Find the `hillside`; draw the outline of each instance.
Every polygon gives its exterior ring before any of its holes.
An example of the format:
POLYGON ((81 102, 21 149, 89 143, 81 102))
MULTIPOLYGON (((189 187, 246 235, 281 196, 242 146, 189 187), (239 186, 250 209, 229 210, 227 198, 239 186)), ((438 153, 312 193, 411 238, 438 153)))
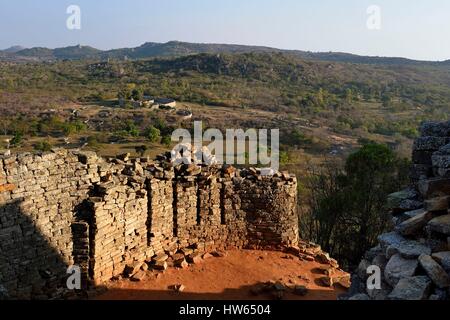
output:
MULTIPOLYGON (((91 147, 102 154, 110 156, 117 152, 134 152, 137 144, 144 144, 153 150, 165 149, 165 145, 150 142, 145 136, 149 126, 157 126, 165 140, 175 128, 191 126, 193 120, 202 120, 206 126, 222 129, 231 128, 278 128, 281 132, 281 147, 287 154, 283 161, 285 166, 299 167, 304 154, 320 157, 330 154, 344 156, 366 141, 386 142, 409 157, 409 146, 418 134, 417 127, 423 120, 445 120, 450 112, 450 67, 442 65, 382 65, 316 61, 278 52, 266 53, 204 54, 123 61, 75 60, 17 63, 12 62, 0 63, 0 111, 3 116, 0 123, 3 136, 25 137, 18 147, 26 151, 46 147, 67 145, 66 136, 72 148, 85 145, 89 138, 91 147), (135 90, 157 97, 168 97, 176 100, 179 108, 195 111, 192 120, 183 122, 175 115, 168 112, 120 107, 117 100, 118 94, 135 90)), ((96 50, 88 47, 78 47, 78 56, 84 51, 95 55, 96 50)))
MULTIPOLYGON (((369 64, 394 65, 434 65, 438 66, 443 65, 449 65, 449 60, 441 62, 420 61, 403 58, 389 57, 371 57, 345 53, 333 52, 312 52, 296 50, 286 50, 261 46, 256 46, 224 44, 191 43, 176 41, 171 41, 166 43, 162 43, 148 42, 138 47, 132 48, 123 48, 104 51, 87 46, 71 46, 63 48, 50 49, 48 48, 33 48, 20 50, 20 47, 13 47, 4 51, 13 54, 9 59, 23 60, 25 58, 45 61, 58 59, 62 60, 67 59, 77 60, 82 59, 97 59, 101 60, 112 59, 145 59, 157 57, 175 57, 205 53, 214 54, 221 54, 226 53, 230 54, 243 53, 282 53, 296 56, 300 58, 321 61, 369 64)), ((5 59, 7 58, 0 55, 0 59, 5 59)))

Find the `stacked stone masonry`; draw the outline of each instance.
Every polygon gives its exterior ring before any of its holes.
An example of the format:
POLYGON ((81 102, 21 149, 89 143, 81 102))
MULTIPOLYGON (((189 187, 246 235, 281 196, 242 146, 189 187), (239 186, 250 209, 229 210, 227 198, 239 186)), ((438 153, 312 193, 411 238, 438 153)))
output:
POLYGON ((108 160, 98 157, 95 153, 59 150, 39 155, 21 154, 0 158, 0 292, 9 298, 42 299, 60 297, 65 292, 68 266, 76 265, 81 269, 83 290, 90 285, 99 285, 122 274, 130 267, 166 254, 173 255, 179 252, 204 252, 234 248, 274 248, 298 244, 298 218, 296 210, 297 185, 296 178, 286 173, 277 173, 271 177, 262 176, 255 170, 238 170, 229 166, 172 165, 166 156, 154 161, 147 159, 128 159, 127 155, 108 160))
POLYGON ((411 173, 412 186, 404 190, 390 195, 388 201, 388 206, 393 217, 393 231, 379 236, 379 245, 368 251, 352 278, 352 287, 349 293, 350 299, 355 300, 450 300, 450 294, 450 122, 427 122, 421 125, 421 136, 415 141, 412 155, 413 161, 411 173), (376 266, 380 268, 382 277, 381 288, 369 290, 366 282, 369 276, 366 269, 370 266, 376 266))

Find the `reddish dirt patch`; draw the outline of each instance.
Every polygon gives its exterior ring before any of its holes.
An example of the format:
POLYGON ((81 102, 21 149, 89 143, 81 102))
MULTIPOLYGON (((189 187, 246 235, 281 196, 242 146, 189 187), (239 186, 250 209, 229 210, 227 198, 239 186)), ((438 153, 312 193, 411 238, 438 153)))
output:
POLYGON ((339 287, 327 288, 318 285, 318 279, 323 277, 316 269, 322 266, 318 263, 302 261, 295 257, 281 252, 263 251, 238 250, 227 252, 226 257, 218 258, 212 257, 205 260, 184 270, 171 268, 157 278, 155 273, 148 271, 148 276, 140 282, 135 282, 125 279, 109 283, 107 292, 96 298, 100 300, 202 300, 237 300, 274 299, 269 295, 252 296, 251 289, 258 283, 271 281, 280 281, 287 285, 291 284, 304 285, 309 289, 308 295, 301 297, 288 292, 283 299, 295 300, 335 300, 339 294, 344 293, 345 289, 339 287), (184 292, 180 293, 168 288, 177 284, 183 284, 185 288, 184 292))

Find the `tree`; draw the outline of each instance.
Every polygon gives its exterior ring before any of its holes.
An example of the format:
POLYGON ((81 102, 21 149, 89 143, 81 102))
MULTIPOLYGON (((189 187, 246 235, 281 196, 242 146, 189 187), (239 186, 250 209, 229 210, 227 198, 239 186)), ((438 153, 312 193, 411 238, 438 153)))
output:
POLYGON ((145 131, 145 135, 148 140, 153 143, 158 142, 158 139, 159 141, 161 135, 160 130, 156 128, 153 126, 149 126, 145 131))
POLYGON ((133 137, 138 137, 140 133, 139 129, 138 128, 134 122, 130 120, 127 120, 125 124, 125 128, 124 129, 127 133, 133 137))
POLYGON ((141 88, 136 88, 134 89, 133 89, 131 94, 131 98, 136 101, 141 101, 143 98, 143 92, 141 88))
POLYGON ((15 131, 14 136, 10 142, 10 143, 12 146, 16 146, 20 145, 21 141, 22 143, 23 137, 23 133, 21 132, 16 132, 15 131))
POLYGON ((407 184, 407 172, 408 162, 397 157, 393 151, 386 146, 374 143, 365 145, 359 150, 348 157, 344 166, 340 166, 335 163, 327 163, 319 168, 311 168, 307 182, 309 192, 306 209, 301 218, 302 236, 318 243, 347 267, 357 264, 365 251, 377 244, 377 236, 387 230, 390 225, 390 215, 386 207, 386 199, 389 194, 400 189, 407 184))
POLYGON ((52 145, 47 141, 40 141, 34 146, 35 150, 45 152, 51 151, 52 147, 52 145))
POLYGON ((164 135, 161 140, 161 142, 164 146, 169 147, 170 147, 171 143, 172 143, 171 138, 171 136, 169 135, 164 135))

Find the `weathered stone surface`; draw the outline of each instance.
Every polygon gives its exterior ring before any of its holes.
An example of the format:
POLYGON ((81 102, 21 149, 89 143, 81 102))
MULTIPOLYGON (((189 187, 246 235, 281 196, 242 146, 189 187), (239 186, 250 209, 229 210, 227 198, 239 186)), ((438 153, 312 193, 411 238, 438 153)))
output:
POLYGON ((388 246, 395 245, 400 244, 400 243, 405 241, 406 239, 396 232, 391 232, 383 234, 379 236, 378 237, 378 242, 379 240, 381 246, 385 248, 390 247, 388 246))
POLYGON ((141 262, 135 262, 131 264, 125 266, 124 273, 124 275, 130 277, 137 273, 140 269, 143 263, 141 262))
POLYGON ((418 276, 414 277, 410 277, 401 279, 395 287, 393 291, 387 297, 392 300, 423 300, 427 299, 430 293, 431 287, 431 282, 428 277, 424 276, 418 276))
MULTIPOLYGON (((376 256, 390 258, 384 269, 382 281, 382 290, 377 290, 384 293, 392 291, 388 297, 384 294, 380 294, 378 298, 384 299, 417 300, 425 299, 434 300, 447 300, 450 296, 450 151, 450 121, 443 123, 424 123, 421 129, 423 135, 414 142, 410 178, 412 183, 411 187, 391 197, 388 202, 388 206, 392 208, 393 221, 395 232, 380 235, 378 249, 367 251, 360 265, 367 268, 368 260, 382 269, 384 263, 382 259, 374 260, 376 256), (421 204, 421 209, 403 212, 403 207, 412 205, 406 201, 416 201, 421 204), (419 194, 413 197, 413 191, 408 196, 408 190, 418 190, 419 194)), ((370 290, 364 285, 367 277, 359 267, 352 276, 351 294, 357 293, 368 294, 371 299, 376 299, 373 294, 374 290, 370 290)))
POLYGON ((386 282, 393 287, 397 285, 397 284, 400 279, 407 278, 413 276, 416 272, 418 265, 418 261, 415 259, 406 259, 402 258, 400 254, 395 254, 397 255, 392 256, 386 266, 384 273, 386 282))
POLYGON ((425 201, 425 209, 430 212, 443 211, 447 211, 449 207, 449 204, 450 196, 445 196, 443 197, 438 197, 430 199, 425 201))
POLYGON ((432 231, 443 234, 448 235, 450 235, 450 213, 446 215, 440 216, 433 219, 428 223, 428 225, 432 231))
POLYGON ((424 254, 428 255, 432 253, 430 248, 415 241, 404 241, 402 243, 390 246, 387 250, 389 251, 390 249, 394 253, 388 256, 391 256, 395 254, 398 253, 404 258, 407 259, 413 259, 417 258, 421 255, 424 254))
POLYGON ((333 278, 329 276, 325 276, 318 279, 318 283, 322 286, 327 287, 333 287, 334 283, 333 278))
POLYGON ((145 271, 141 270, 140 270, 131 277, 131 281, 138 282, 143 280, 144 278, 145 280, 146 275, 147 275, 145 271))
POLYGON ((450 273, 450 251, 445 251, 447 252, 440 252, 434 253, 432 254, 432 258, 440 264, 447 273, 450 273))
POLYGON ((416 214, 415 216, 403 222, 396 227, 396 231, 400 233, 401 235, 406 236, 414 235, 416 233, 422 230, 423 228, 433 217, 432 213, 427 211, 424 211, 424 212, 416 214))
POLYGON ((420 192, 425 199, 428 199, 434 196, 444 196, 450 194, 450 178, 441 178, 437 177, 439 178, 433 178, 419 181, 418 186, 418 188, 420 192))
POLYGON ((450 277, 446 272, 431 256, 427 255, 421 255, 419 258, 419 262, 421 266, 437 287, 442 288, 446 288, 450 286, 450 277))
POLYGON ((2 184, 4 185, 0 185, 0 192, 3 192, 12 191, 17 187, 13 184, 2 184))
POLYGON ((200 254, 192 254, 187 257, 187 261, 192 264, 197 264, 202 262, 203 260, 200 254))
POLYGON ((165 270, 168 268, 168 265, 166 261, 157 261, 157 262, 153 264, 153 269, 158 270, 164 271, 165 270))
MULTIPOLYGON (((408 189, 403 190, 389 195, 387 201, 387 208, 393 210, 400 209, 406 211, 407 209, 403 203, 408 200, 413 200, 417 197, 417 193, 412 189, 408 188, 408 189)), ((417 208, 412 209, 413 210, 417 208)))

